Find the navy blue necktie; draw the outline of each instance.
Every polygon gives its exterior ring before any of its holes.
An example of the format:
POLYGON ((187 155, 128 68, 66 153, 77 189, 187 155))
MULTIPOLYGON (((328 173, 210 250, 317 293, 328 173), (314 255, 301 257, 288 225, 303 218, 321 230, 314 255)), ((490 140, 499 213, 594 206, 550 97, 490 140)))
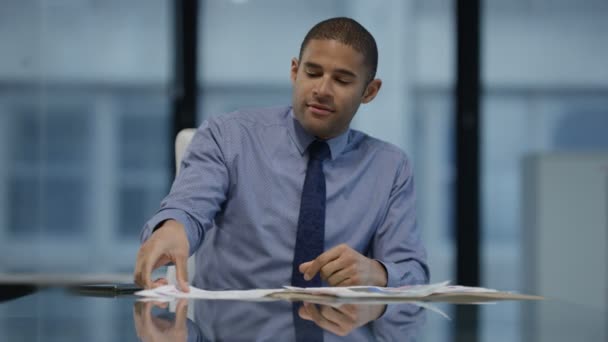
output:
MULTIPOLYGON (((301 287, 321 287, 321 280, 319 274, 309 281, 305 281, 299 270, 299 265, 314 259, 324 252, 325 223, 326 187, 323 169, 323 161, 331 155, 327 143, 320 141, 313 141, 308 148, 309 158, 302 194, 293 263, 292 278, 291 285, 301 287)), ((301 342, 323 341, 323 332, 315 323, 301 319, 297 313, 301 303, 295 302, 292 306, 296 341, 301 342)))
POLYGON ((313 260, 324 252, 326 191, 325 178, 323 171, 323 161, 330 156, 330 151, 327 143, 320 141, 313 141, 308 148, 309 159, 302 193, 297 232, 293 263, 292 277, 291 286, 306 287, 321 287, 321 280, 319 274, 309 281, 305 281, 302 274, 299 270, 299 264, 313 260))

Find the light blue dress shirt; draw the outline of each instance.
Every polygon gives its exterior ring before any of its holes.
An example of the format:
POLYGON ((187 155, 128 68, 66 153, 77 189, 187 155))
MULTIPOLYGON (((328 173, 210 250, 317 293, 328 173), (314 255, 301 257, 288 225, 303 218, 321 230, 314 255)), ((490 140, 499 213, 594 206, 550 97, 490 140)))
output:
MULTIPOLYGON (((207 289, 277 288, 290 283, 301 195, 308 159, 307 147, 315 138, 307 133, 294 117, 291 106, 239 111, 215 117, 204 122, 198 129, 182 160, 180 172, 158 211, 142 228, 141 240, 145 241, 164 220, 173 219, 183 224, 189 240, 190 254, 196 253, 196 274, 192 285, 207 289)), ((389 287, 429 282, 429 275, 425 253, 416 219, 415 197, 411 163, 403 152, 396 147, 350 128, 343 134, 328 141, 332 157, 323 164, 326 181, 326 195, 325 251, 343 243, 363 254, 382 263, 387 270, 389 287)))

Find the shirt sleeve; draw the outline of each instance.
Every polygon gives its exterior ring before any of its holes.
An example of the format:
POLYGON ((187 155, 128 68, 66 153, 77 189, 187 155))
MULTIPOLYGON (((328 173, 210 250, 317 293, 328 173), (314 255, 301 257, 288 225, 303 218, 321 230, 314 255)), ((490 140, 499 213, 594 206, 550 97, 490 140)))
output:
POLYGON ((387 272, 387 287, 397 287, 407 285, 428 283, 430 278, 426 258, 426 251, 422 243, 420 230, 417 222, 413 173, 408 159, 404 156, 402 163, 398 169, 388 202, 388 207, 384 218, 377 230, 372 243, 372 257, 380 262, 385 268, 387 272))
POLYGON ((217 121, 205 121, 197 130, 190 144, 185 153, 180 166, 180 171, 173 183, 169 194, 163 199, 159 210, 143 227, 140 237, 142 243, 148 239, 156 228, 166 220, 172 219, 181 223, 185 228, 189 243, 189 252, 191 256, 198 249, 204 238, 205 232, 213 227, 213 221, 226 199, 229 186, 229 173, 226 164, 227 146, 222 141, 222 133, 221 124, 217 121))

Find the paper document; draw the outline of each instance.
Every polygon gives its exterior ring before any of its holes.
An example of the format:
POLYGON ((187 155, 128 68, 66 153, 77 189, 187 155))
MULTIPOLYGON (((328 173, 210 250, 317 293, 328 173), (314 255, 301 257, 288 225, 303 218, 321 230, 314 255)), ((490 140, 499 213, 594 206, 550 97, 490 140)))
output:
POLYGON ((137 292, 136 295, 161 299, 176 298, 200 299, 235 300, 265 300, 288 299, 292 300, 318 298, 352 300, 420 301, 475 302, 503 300, 537 300, 543 297, 531 296, 477 287, 455 286, 448 285, 449 281, 435 284, 407 286, 392 288, 368 286, 337 287, 303 288, 288 286, 278 289, 233 290, 223 291, 212 291, 199 289, 191 286, 188 293, 179 291, 174 285, 163 286, 155 289, 146 290, 137 292))
POLYGON ((443 290, 449 282, 446 281, 441 283, 425 285, 416 285, 392 288, 388 287, 362 286, 340 287, 301 288, 297 287, 287 286, 283 287, 290 292, 319 295, 330 295, 343 298, 383 298, 398 297, 421 298, 425 297, 443 290))
POLYGON ((235 300, 249 300, 262 299, 266 298, 271 301, 267 296, 278 291, 275 289, 239 290, 208 291, 191 286, 188 293, 180 291, 173 285, 167 285, 158 288, 136 292, 136 295, 147 297, 165 297, 176 298, 199 299, 235 300))

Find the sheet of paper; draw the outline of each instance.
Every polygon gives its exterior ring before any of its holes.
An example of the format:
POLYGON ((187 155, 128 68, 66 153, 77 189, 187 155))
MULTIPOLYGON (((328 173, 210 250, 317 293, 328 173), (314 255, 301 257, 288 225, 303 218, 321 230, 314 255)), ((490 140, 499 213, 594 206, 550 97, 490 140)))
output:
POLYGON ((271 294, 285 293, 330 296, 342 298, 391 298, 400 297, 423 298, 444 288, 447 282, 437 284, 409 286, 397 288, 388 288, 368 286, 338 287, 303 288, 286 286, 282 289, 231 290, 219 291, 211 291, 199 289, 191 286, 189 293, 181 292, 173 285, 168 285, 149 290, 140 291, 135 294, 147 297, 167 297, 197 299, 227 299, 240 300, 261 299, 271 294))
POLYGON ((134 293, 139 296, 150 297, 166 297, 175 298, 198 299, 236 300, 247 300, 264 299, 271 300, 271 298, 267 298, 267 295, 283 290, 279 289, 236 290, 218 291, 211 291, 199 289, 195 287, 190 286, 190 290, 188 293, 180 291, 173 285, 166 285, 155 289, 145 290, 134 293))
POLYGON ((479 287, 473 287, 454 285, 449 285, 441 288, 435 291, 434 294, 443 293, 456 293, 454 292, 463 293, 494 293, 499 291, 496 291, 498 290, 479 287))
MULTIPOLYGON (((140 291, 135 294, 143 297, 140 301, 153 301, 170 302, 177 298, 196 299, 227 300, 271 301, 282 299, 279 297, 267 297, 272 294, 295 294, 291 290, 285 289, 238 290, 220 291, 209 291, 196 288, 191 286, 189 294, 182 292, 173 285, 168 285, 153 289, 140 291)), ((436 313, 447 319, 451 319, 448 315, 439 309, 428 303, 417 301, 407 302, 413 305, 425 308, 436 313)), ((327 298, 327 296, 311 296, 311 300, 307 300, 308 302, 339 307, 348 303, 342 302, 337 302, 333 303, 322 300, 315 301, 315 299, 327 298)), ((350 298, 348 304, 363 304, 367 305, 376 304, 388 304, 380 298, 376 300, 359 301, 355 298, 350 298)), ((336 298, 336 296, 331 297, 336 298)))
POLYGON ((534 300, 543 299, 543 297, 522 295, 508 292, 502 292, 491 289, 477 287, 451 286, 448 281, 440 283, 393 288, 366 286, 341 287, 302 288, 289 286, 279 289, 233 290, 221 291, 211 291, 199 289, 191 286, 189 293, 180 292, 173 284, 149 290, 139 291, 136 295, 155 298, 214 299, 221 300, 270 300, 283 299, 287 300, 310 299, 315 296, 319 299, 363 300, 410 301, 442 301, 475 302, 493 300, 534 300))
POLYGON ((285 286, 284 288, 293 292, 320 295, 331 295, 343 298, 368 298, 372 297, 383 298, 397 298, 401 297, 416 298, 423 298, 439 291, 444 290, 449 282, 445 282, 426 285, 416 285, 393 288, 384 287, 366 286, 336 287, 304 288, 285 286))

